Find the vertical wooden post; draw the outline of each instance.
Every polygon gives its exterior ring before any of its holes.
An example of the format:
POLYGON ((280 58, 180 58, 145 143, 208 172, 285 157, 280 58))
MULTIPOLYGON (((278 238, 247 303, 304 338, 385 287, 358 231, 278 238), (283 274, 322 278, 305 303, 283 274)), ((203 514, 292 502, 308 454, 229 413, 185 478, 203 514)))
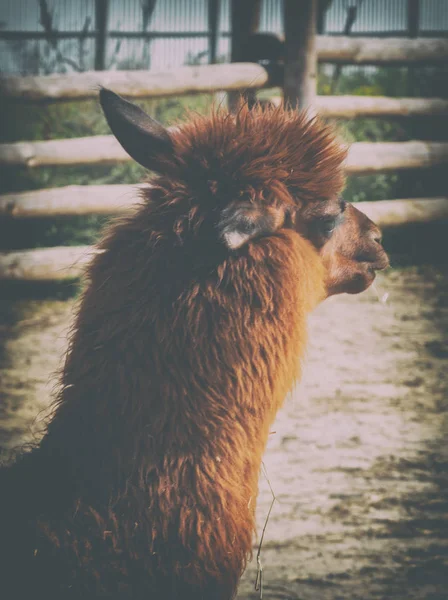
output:
MULTIPOLYGON (((407 0, 407 37, 414 38, 418 37, 420 16, 420 0, 407 0)), ((411 97, 419 95, 418 84, 418 71, 416 66, 409 66, 407 69, 407 79, 406 83, 407 91, 407 95, 411 97)), ((414 171, 409 171, 403 182, 408 195, 411 195, 418 184, 419 175, 414 171)), ((408 125, 409 131, 413 139, 418 138, 419 132, 419 119, 414 117, 408 120, 408 125)))
POLYGON ((313 104, 316 94, 316 79, 317 61, 315 45, 317 10, 317 0, 284 0, 285 59, 284 76, 284 101, 292 107, 307 108, 313 104))
POLYGON ((94 66, 95 70, 105 70, 106 66, 106 52, 107 30, 108 13, 109 5, 109 0, 95 0, 95 22, 96 38, 95 53, 94 66))
MULTIPOLYGON (((346 19, 343 31, 343 36, 349 36, 357 17, 358 5, 348 5, 346 11, 346 19)), ((336 94, 337 87, 342 71, 343 65, 337 64, 334 69, 331 82, 331 94, 336 94)))
POLYGON ((407 21, 408 37, 413 38, 417 38, 419 31, 419 26, 420 4, 420 0, 408 0, 407 5, 407 21))
POLYGON ((216 64, 217 54, 218 26, 219 27, 220 0, 208 0, 208 18, 209 40, 209 60, 210 64, 216 64))
MULTIPOLYGON (((249 36, 257 32, 259 24, 261 5, 261 0, 231 0, 231 62, 246 62, 246 58, 249 36)), ((228 94, 228 104, 230 110, 234 110, 241 94, 235 91, 228 94)), ((248 101, 255 99, 255 92, 251 91, 242 94, 246 97, 248 101)))
POLYGON ((318 0, 317 15, 316 27, 318 35, 323 35, 325 31, 326 12, 328 8, 328 0, 318 0))
MULTIPOLYGON (((420 0, 407 0, 407 29, 408 37, 413 38, 418 37, 419 30, 420 10, 420 0)), ((414 96, 416 92, 416 71, 415 67, 409 66, 407 72, 407 92, 409 96, 414 96)))
MULTIPOLYGON (((156 5, 156 0, 141 0, 142 18, 142 31, 146 33, 150 24, 156 5)), ((145 37, 143 40, 142 64, 145 69, 150 69, 151 58, 150 53, 151 38, 145 37)))

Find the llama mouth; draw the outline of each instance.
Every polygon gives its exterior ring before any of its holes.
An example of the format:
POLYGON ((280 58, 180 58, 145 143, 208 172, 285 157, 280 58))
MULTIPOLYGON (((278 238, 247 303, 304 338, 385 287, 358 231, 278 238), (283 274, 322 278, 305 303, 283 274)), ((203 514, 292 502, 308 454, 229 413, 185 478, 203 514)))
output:
POLYGON ((378 266, 378 263, 373 264, 368 262, 365 267, 362 289, 359 291, 364 291, 369 288, 376 279, 377 271, 382 270, 383 266, 378 266))
POLYGON ((381 257, 378 261, 374 263, 369 266, 369 270, 371 269, 373 272, 380 271, 384 270, 390 266, 390 264, 388 256, 384 252, 384 256, 381 257))

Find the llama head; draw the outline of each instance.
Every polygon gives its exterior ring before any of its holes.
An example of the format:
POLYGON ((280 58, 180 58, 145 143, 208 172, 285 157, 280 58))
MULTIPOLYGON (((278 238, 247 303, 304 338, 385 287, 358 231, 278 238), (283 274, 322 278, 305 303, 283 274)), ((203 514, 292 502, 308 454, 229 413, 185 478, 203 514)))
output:
POLYGON ((344 183, 343 164, 346 153, 328 126, 304 113, 280 108, 249 108, 243 103, 235 115, 220 110, 209 117, 196 116, 189 122, 169 131, 138 107, 104 88, 100 92, 100 103, 110 127, 119 142, 135 161, 159 175, 159 181, 164 181, 165 200, 161 200, 165 224, 184 244, 190 238, 208 245, 213 240, 230 253, 244 251, 244 247, 262 237, 275 236, 281 229, 292 229, 312 243, 326 267, 326 286, 328 295, 345 292, 356 293, 364 290, 373 282, 376 270, 385 268, 389 262, 382 247, 380 233, 375 224, 353 206, 341 201, 340 196, 344 183))

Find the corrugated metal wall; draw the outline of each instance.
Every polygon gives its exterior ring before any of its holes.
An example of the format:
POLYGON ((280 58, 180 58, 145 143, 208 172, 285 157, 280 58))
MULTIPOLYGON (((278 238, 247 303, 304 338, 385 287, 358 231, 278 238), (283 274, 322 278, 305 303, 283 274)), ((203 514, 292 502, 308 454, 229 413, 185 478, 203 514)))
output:
MULTIPOLYGON (((0 70, 5 73, 31 74, 93 69, 95 45, 95 0, 1 0, 0 5, 0 70), (52 29, 65 37, 52 42, 45 38, 45 21, 47 32, 52 29), (42 6, 47 6, 47 13, 43 15, 42 6)), ((158 0, 146 30, 154 35, 145 39, 140 35, 145 27, 141 0, 109 0, 108 34, 105 68, 147 68, 162 70, 188 63, 207 63, 209 59, 208 14, 208 0, 158 0)), ((358 5, 357 17, 351 31, 351 35, 407 35, 407 0, 333 0, 325 17, 325 32, 338 35, 343 31, 349 6, 358 5)), ((420 35, 437 35, 448 32, 448 0, 420 0, 420 35)), ((283 29, 281 0, 263 0, 260 27, 262 31, 281 33, 283 29)), ((221 0, 219 24, 218 51, 219 61, 228 61, 229 54, 230 0, 221 0)))

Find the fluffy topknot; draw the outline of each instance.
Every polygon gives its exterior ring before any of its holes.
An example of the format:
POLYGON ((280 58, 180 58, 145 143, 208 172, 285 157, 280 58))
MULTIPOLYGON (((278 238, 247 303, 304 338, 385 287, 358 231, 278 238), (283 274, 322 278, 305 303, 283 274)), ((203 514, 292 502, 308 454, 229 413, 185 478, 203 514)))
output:
POLYGON ((278 107, 263 107, 259 105, 251 109, 245 104, 241 104, 235 115, 219 110, 208 116, 195 115, 172 134, 175 150, 179 160, 171 176, 187 185, 192 196, 201 196, 206 182, 209 191, 220 196, 223 191, 228 198, 235 199, 250 190, 271 192, 281 196, 283 201, 299 204, 327 199, 339 195, 344 185, 342 164, 346 156, 346 151, 336 139, 332 128, 315 117, 311 117, 306 113, 278 107))

